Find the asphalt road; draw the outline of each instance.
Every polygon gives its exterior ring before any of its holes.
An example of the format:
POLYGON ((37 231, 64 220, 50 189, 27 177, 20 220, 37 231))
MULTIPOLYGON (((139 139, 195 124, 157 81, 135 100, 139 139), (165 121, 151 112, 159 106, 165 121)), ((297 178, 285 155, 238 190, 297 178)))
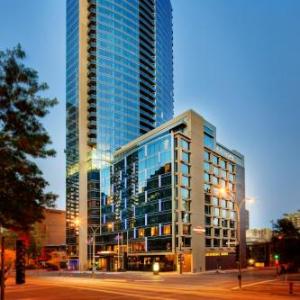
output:
POLYGON ((136 273, 132 272, 122 273, 105 273, 97 274, 95 278, 91 278, 91 274, 85 274, 49 272, 32 272, 27 275, 26 284, 17 286, 13 283, 13 277, 8 280, 6 291, 6 300, 18 299, 23 300, 49 299, 53 300, 68 299, 76 300, 109 299, 160 299, 164 300, 175 299, 246 299, 253 300, 257 299, 261 300, 268 299, 300 299, 300 276, 293 277, 294 285, 294 294, 289 296, 288 289, 288 279, 275 277, 274 270, 251 271, 243 272, 243 289, 239 290, 237 286, 236 272, 221 274, 212 273, 194 274, 187 274, 181 275, 174 273, 162 273, 158 276, 151 273, 136 273))

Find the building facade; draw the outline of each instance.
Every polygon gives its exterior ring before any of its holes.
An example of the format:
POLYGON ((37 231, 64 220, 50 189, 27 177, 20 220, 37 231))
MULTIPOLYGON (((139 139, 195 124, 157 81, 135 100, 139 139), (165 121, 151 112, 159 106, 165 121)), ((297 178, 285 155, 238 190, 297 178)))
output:
POLYGON ((246 232, 247 257, 247 258, 250 265, 265 266, 270 266, 272 260, 271 255, 272 249, 272 245, 271 240, 272 242, 273 233, 271 228, 257 228, 253 229, 248 229, 246 232))
POLYGON ((286 219, 292 222, 296 229, 298 229, 299 232, 300 230, 300 210, 297 211, 292 213, 286 213, 282 216, 286 219))
POLYGON ((181 266, 184 271, 198 272, 210 269, 236 267, 236 246, 240 239, 245 258, 245 226, 243 208, 241 208, 241 221, 238 225, 237 203, 242 203, 245 197, 244 159, 242 155, 223 146, 216 141, 216 128, 193 111, 188 111, 115 151, 111 171, 112 185, 111 196, 101 203, 101 235, 97 248, 99 268, 109 270, 123 268, 131 270, 150 270, 154 261, 159 261, 163 270, 175 270, 181 266), (237 234, 240 225, 242 234, 237 234), (220 193, 223 189, 227 193, 220 193))
POLYGON ((160 125, 173 117, 173 97, 172 8, 169 0, 67 0, 67 87, 66 96, 67 122, 66 149, 67 173, 66 186, 67 202, 67 242, 69 254, 80 257, 81 269, 86 265, 88 253, 86 242, 90 239, 89 224, 100 226, 101 220, 100 213, 101 201, 105 201, 110 194, 110 170, 113 152, 119 147, 160 125), (75 218, 80 219, 80 226, 74 226, 75 218))

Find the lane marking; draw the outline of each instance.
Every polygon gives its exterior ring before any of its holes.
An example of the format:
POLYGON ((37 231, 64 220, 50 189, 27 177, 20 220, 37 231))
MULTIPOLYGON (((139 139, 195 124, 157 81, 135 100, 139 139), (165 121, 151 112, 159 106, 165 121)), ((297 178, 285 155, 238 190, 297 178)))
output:
POLYGON ((166 281, 163 279, 139 279, 135 280, 132 281, 136 282, 157 282, 166 281))
MULTIPOLYGON (((62 288, 68 288, 73 289, 73 288, 81 290, 86 290, 90 291, 101 292, 123 296, 128 296, 137 298, 142 299, 146 299, 153 300, 151 299, 164 300, 174 300, 174 298, 163 297, 159 296, 148 296, 142 293, 131 292, 123 291, 125 290, 120 291, 112 290, 113 289, 97 288, 87 287, 76 285, 78 286, 67 286, 55 283, 51 284, 52 283, 41 283, 44 287, 48 286, 54 286, 62 288)), ((138 291, 143 293, 143 290, 138 291)))
MULTIPOLYGON (((270 279, 272 280, 267 280, 251 283, 242 285, 242 289, 244 287, 248 287, 258 285, 265 283, 276 281, 278 280, 276 279, 270 279)), ((237 287, 232 288, 232 290, 234 290, 239 289, 238 285, 237 287)))

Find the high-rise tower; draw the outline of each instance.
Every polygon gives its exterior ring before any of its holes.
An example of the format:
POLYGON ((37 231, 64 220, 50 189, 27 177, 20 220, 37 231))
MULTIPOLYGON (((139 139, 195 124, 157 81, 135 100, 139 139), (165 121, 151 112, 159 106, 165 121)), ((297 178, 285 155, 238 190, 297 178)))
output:
POLYGON ((160 125, 173 117, 173 78, 172 31, 172 8, 169 0, 67 0, 67 86, 66 97, 67 117, 66 124, 67 128, 66 145, 67 175, 66 185, 67 199, 67 243, 70 254, 78 255, 81 269, 86 268, 87 258, 91 256, 88 251, 91 234, 90 228, 98 228, 96 241, 97 247, 101 247, 101 203, 109 201, 111 193, 110 170, 113 152, 122 145, 160 125))

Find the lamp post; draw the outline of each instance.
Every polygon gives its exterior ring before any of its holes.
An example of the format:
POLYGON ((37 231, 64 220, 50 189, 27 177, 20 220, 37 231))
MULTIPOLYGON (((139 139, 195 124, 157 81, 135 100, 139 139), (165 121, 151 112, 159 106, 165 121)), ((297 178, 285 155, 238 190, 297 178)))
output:
POLYGON ((92 252, 92 277, 94 277, 95 271, 95 258, 96 242, 96 234, 99 229, 100 229, 100 225, 96 225, 92 224, 94 225, 89 225, 90 230, 91 228, 93 241, 92 252))
POLYGON ((236 198, 234 193, 224 188, 219 188, 219 193, 225 195, 230 194, 234 200, 236 208, 237 216, 237 235, 238 255, 238 281, 239 289, 243 288, 242 287, 242 279, 241 260, 242 253, 241 242, 241 220, 240 215, 242 206, 245 205, 246 201, 248 201, 251 203, 255 201, 255 200, 256 199, 247 197, 242 200, 243 201, 238 202, 236 198))
MULTIPOLYGON (((93 238, 92 247, 92 277, 94 277, 95 271, 95 261, 96 243, 96 234, 97 232, 100 228, 101 227, 100 224, 90 224, 89 226, 88 224, 88 229, 90 229, 92 233, 92 240, 93 238)), ((76 227, 79 227, 81 223, 81 220, 78 218, 76 218, 73 222, 76 227)))

